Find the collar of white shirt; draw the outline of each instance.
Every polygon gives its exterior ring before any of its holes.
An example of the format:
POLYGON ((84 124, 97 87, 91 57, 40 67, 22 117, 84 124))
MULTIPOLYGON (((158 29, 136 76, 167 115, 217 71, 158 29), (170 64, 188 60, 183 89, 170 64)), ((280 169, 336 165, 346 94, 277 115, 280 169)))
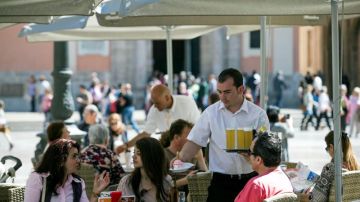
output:
POLYGON ((172 96, 172 98, 173 102, 171 108, 168 108, 167 111, 170 112, 175 112, 176 100, 174 96, 172 96))
MULTIPOLYGON (((245 99, 244 99, 243 103, 238 111, 237 110, 234 114, 240 113, 240 111, 243 111, 247 113, 249 112, 249 106, 248 106, 249 104, 247 100, 245 99)), ((220 100, 220 103, 218 109, 219 110, 227 110, 222 102, 220 100)))

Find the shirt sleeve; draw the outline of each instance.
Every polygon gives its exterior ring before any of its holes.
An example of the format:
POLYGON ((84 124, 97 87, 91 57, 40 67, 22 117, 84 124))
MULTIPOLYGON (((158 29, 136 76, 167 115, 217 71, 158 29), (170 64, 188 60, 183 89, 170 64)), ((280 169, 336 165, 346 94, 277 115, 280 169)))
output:
POLYGON ((256 129, 257 130, 262 129, 260 128, 265 127, 267 131, 270 131, 270 124, 267 116, 265 111, 261 110, 260 115, 259 113, 258 123, 256 129))
POLYGON ((120 182, 118 186, 117 191, 121 191, 123 196, 127 196, 134 195, 134 194, 131 187, 130 187, 131 185, 129 183, 130 178, 130 174, 125 176, 120 180, 120 182))
POLYGON ((333 163, 329 163, 324 166, 319 178, 318 179, 316 182, 315 186, 311 194, 311 201, 322 202, 328 201, 328 198, 330 190, 331 185, 335 177, 335 167, 333 163))
POLYGON ((188 136, 187 139, 203 147, 206 147, 211 133, 210 127, 210 123, 209 116, 206 110, 205 110, 193 127, 188 136))
POLYGON ((31 173, 27 181, 25 189, 24 201, 27 202, 29 202, 40 201, 40 197, 42 188, 42 177, 38 173, 34 172, 32 173, 31 173))
POLYGON ((152 106, 149 111, 148 115, 146 119, 145 128, 144 126, 144 131, 150 134, 155 132, 157 128, 156 120, 157 120, 156 114, 156 110, 154 106, 152 106))

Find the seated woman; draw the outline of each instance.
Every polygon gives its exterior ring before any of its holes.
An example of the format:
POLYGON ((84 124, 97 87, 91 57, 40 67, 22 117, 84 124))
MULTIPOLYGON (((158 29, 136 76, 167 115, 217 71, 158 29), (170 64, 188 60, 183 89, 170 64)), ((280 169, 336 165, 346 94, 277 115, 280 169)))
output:
POLYGON ((92 164, 96 170, 100 173, 105 170, 110 173, 110 185, 118 184, 123 174, 125 173, 115 153, 107 148, 109 137, 109 132, 106 126, 100 124, 90 125, 88 136, 89 134, 89 141, 90 145, 82 150, 80 158, 82 163, 92 164))
MULTIPOLYGON (((334 149, 334 144, 333 146, 334 138, 334 132, 330 131, 325 138, 326 145, 326 150, 332 158, 330 163, 329 163, 324 166, 319 179, 317 180, 315 185, 311 193, 309 198, 313 201, 319 202, 328 201, 329 194, 331 185, 335 178, 334 149)), ((342 132, 341 136, 343 156, 343 163, 342 168, 349 171, 354 170, 359 170, 360 167, 352 150, 352 147, 349 139, 346 133, 342 132)))
POLYGON ((110 150, 114 151, 114 148, 116 148, 116 146, 122 145, 128 142, 128 138, 127 134, 126 127, 123 123, 120 115, 116 113, 112 113, 109 117, 108 120, 110 135, 108 147, 110 150))
POLYGON ((167 168, 164 151, 159 141, 153 138, 147 137, 137 141, 135 145, 134 152, 133 161, 135 169, 131 174, 125 176, 121 180, 118 187, 118 191, 122 191, 123 196, 135 195, 138 201, 150 202, 159 201, 169 201, 170 197, 170 193, 172 186, 171 177, 167 173, 167 168))
POLYGON ((70 137, 70 133, 65 124, 63 121, 53 121, 55 122, 51 122, 47 128, 47 132, 48 144, 50 144, 54 142, 59 139, 71 139, 70 137))
MULTIPOLYGON (((51 144, 45 153, 42 160, 34 172, 31 173, 27 181, 25 192, 25 202, 34 202, 64 201, 85 202, 89 201, 87 195, 86 197, 85 185, 84 181, 78 176, 74 174, 80 166, 79 155, 79 145, 73 140, 60 139, 51 144)), ((97 195, 108 186, 110 180, 109 176, 105 171, 100 176, 96 175, 94 183, 93 193, 90 201, 94 202, 97 201, 97 195)))
MULTIPOLYGON (((162 134, 160 141, 164 148, 166 156, 168 163, 169 167, 170 161, 176 157, 177 152, 180 152, 187 140, 188 135, 194 124, 181 119, 179 119, 171 124, 169 131, 162 134)), ((198 153, 192 161, 193 164, 197 166, 194 168, 203 171, 207 171, 207 167, 203 156, 202 149, 198 153)), ((181 190, 187 191, 187 188, 182 188, 181 186, 187 185, 188 183, 186 175, 185 174, 182 178, 176 181, 176 187, 180 187, 181 190)), ((188 174, 190 176, 196 173, 193 171, 188 174)))
POLYGON ((38 153, 36 150, 35 153, 35 157, 31 160, 35 168, 38 163, 39 163, 43 155, 47 150, 50 144, 57 141, 59 139, 71 139, 70 137, 70 133, 67 127, 63 121, 54 121, 49 124, 46 131, 47 143, 43 140, 39 141, 44 145, 44 150, 40 150, 40 147, 38 153))

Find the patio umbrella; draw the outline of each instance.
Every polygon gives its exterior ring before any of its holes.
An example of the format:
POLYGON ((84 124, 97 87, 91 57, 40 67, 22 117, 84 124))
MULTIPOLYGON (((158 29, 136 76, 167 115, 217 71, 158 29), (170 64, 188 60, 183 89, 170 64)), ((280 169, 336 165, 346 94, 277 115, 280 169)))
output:
POLYGON ((0 23, 40 23, 47 24, 51 22, 53 18, 52 16, 1 16, 0 14, 0 23))
MULTIPOLYGON (((99 25, 95 16, 87 17, 85 23, 83 23, 85 19, 74 16, 67 16, 66 20, 70 23, 64 23, 56 20, 52 23, 47 25, 33 24, 25 25, 19 34, 22 37, 26 37, 29 42, 52 41, 66 41, 89 40, 140 40, 138 39, 153 40, 166 39, 166 32, 164 26, 150 26, 128 27, 104 27, 99 25), (77 24, 79 27, 75 28, 77 24), (70 18, 72 22, 69 22, 70 18)), ((172 38, 186 40, 195 38, 213 31, 219 28, 218 26, 177 26, 172 28, 172 38)))
POLYGON ((172 68, 172 52, 171 41, 174 39, 192 39, 213 31, 219 28, 218 26, 156 26, 124 27, 104 27, 99 25, 95 17, 79 16, 64 16, 47 25, 37 24, 33 23, 25 26, 18 35, 25 38, 25 35, 30 42, 39 41, 61 41, 84 40, 130 40, 149 39, 153 40, 162 39, 166 39, 167 43, 167 61, 168 81, 169 89, 173 90, 172 83, 173 79, 172 68))
POLYGON ((2 0, 0 3, 0 16, 50 16, 73 15, 93 15, 93 9, 102 1, 100 0, 49 0, 2 0))

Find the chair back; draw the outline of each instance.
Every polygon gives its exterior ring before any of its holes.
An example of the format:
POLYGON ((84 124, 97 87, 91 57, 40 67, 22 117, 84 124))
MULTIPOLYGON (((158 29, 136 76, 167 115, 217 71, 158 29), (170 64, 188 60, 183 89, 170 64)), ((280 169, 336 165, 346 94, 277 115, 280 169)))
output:
POLYGON ((208 192, 208 188, 210 184, 212 177, 212 173, 210 172, 201 172, 187 178, 188 182, 188 187, 191 199, 192 202, 202 202, 207 200, 208 192))
POLYGON ((24 197, 25 187, 21 185, 12 184, 8 183, 0 183, 0 202, 7 202, 20 201, 24 201, 24 197))
MULTIPOLYGON (((358 171, 349 171, 342 173, 342 182, 343 190, 342 199, 344 202, 348 202, 358 200, 360 200, 360 170, 356 170, 358 171)), ((329 197, 329 201, 331 202, 335 201, 335 181, 333 181, 333 182, 330 189, 329 197)))
POLYGON ((298 200, 298 198, 296 194, 294 193, 281 193, 263 200, 263 202, 297 202, 298 200))
POLYGON ((93 185, 96 172, 95 168, 91 165, 89 164, 81 163, 81 167, 78 171, 77 174, 84 180, 85 184, 86 192, 88 197, 90 197, 92 193, 93 185))

